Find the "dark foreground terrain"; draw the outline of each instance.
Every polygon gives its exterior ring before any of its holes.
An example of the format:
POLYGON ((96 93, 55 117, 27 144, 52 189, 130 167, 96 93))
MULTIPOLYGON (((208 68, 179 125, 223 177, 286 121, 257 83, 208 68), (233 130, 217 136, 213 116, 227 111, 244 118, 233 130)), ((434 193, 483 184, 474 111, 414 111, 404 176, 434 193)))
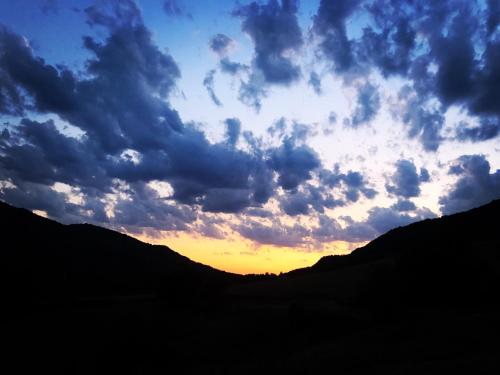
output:
POLYGON ((4 349, 0 350, 3 373, 128 374, 252 374, 256 373, 293 374, 446 374, 450 373, 487 374, 500 373, 500 200, 467 212, 396 228, 349 255, 324 257, 316 265, 277 277, 233 275, 193 262, 166 247, 149 245, 115 232, 89 225, 63 225, 34 215, 28 211, 0 203, 1 250, 0 254, 2 305, 1 335, 4 349))

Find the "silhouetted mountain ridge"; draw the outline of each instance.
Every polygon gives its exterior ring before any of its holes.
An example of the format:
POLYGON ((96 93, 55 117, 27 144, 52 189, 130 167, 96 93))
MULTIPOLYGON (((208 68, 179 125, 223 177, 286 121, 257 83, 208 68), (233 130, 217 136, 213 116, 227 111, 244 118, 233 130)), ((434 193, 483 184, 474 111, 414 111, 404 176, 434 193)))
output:
POLYGON ((28 211, 0 203, 0 227, 3 231, 0 258, 3 311, 12 311, 0 326, 8 351, 6 356, 23 374, 46 368, 53 373, 130 373, 305 374, 332 372, 340 374, 390 374, 497 373, 500 367, 499 352, 500 236, 497 223, 500 212, 500 201, 467 212, 396 228, 349 255, 322 258, 316 265, 276 277, 241 276, 223 272, 191 261, 166 247, 147 244, 117 232, 87 224, 65 225, 35 215, 28 211))
MULTIPOLYGON (((360 296, 385 299, 411 299, 417 297, 437 301, 444 292, 444 300, 466 298, 481 299, 497 287, 500 273, 500 242, 497 219, 500 215, 500 199, 486 205, 469 211, 434 219, 430 219, 394 229, 347 255, 322 257, 314 266, 292 271, 277 280, 231 274, 192 261, 165 246, 151 245, 117 232, 89 224, 64 225, 35 215, 29 211, 0 203, 0 224, 5 233, 3 241, 7 245, 0 255, 7 267, 4 277, 19 288, 15 295, 28 295, 40 298, 62 299, 89 296, 132 295, 149 294, 181 298, 220 291, 236 284, 236 295, 243 294, 264 295, 286 291, 285 295, 331 293, 325 285, 344 285, 343 296, 351 300, 359 300, 360 296), (324 277, 312 276, 324 272, 324 277)), ((340 298, 336 290, 333 297, 340 298)))
MULTIPOLYGON (((413 251, 421 251, 426 254, 432 256, 432 252, 442 251, 454 246, 463 247, 468 244, 472 246, 480 242, 491 241, 495 246, 500 243, 498 231, 498 218, 500 214, 500 200, 495 200, 486 205, 464 212, 433 219, 428 219, 401 227, 395 228, 377 238, 366 245, 353 251, 345 261, 352 264, 380 259, 395 256, 400 256, 402 252, 413 251)), ((335 256, 327 256, 322 258, 310 268, 321 270, 328 270, 342 264, 341 257, 335 256)), ((476 255, 471 251, 470 256, 476 255)))
MULTIPOLYGON (((323 280, 323 286, 337 278, 337 287, 342 284, 342 278, 348 281, 343 288, 348 299, 352 301, 368 300, 389 303, 466 303, 497 303, 497 299, 492 297, 500 290, 500 236, 498 222, 500 215, 500 200, 495 200, 488 204, 468 211, 433 219, 429 219, 402 227, 395 228, 348 255, 338 256, 325 256, 311 267, 294 270, 285 275, 289 279, 299 278, 292 282, 296 284, 309 282, 313 278, 323 280)), ((333 295, 338 296, 338 292, 332 291, 333 295)))
POLYGON ((2 241, 4 245, 0 255, 7 270, 3 275, 11 289, 15 289, 15 294, 44 299, 61 299, 90 296, 153 294, 164 294, 175 295, 199 293, 211 288, 217 288, 241 278, 241 276, 224 272, 202 264, 194 262, 165 246, 148 244, 118 232, 89 224, 64 225, 36 215, 27 210, 10 206, 0 202, 0 226, 3 231, 2 241))

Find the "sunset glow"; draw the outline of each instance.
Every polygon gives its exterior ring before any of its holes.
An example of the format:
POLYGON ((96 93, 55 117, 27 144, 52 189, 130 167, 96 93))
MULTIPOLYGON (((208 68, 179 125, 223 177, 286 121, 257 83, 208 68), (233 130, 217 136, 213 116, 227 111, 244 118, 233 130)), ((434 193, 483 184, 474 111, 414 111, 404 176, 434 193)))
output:
POLYGON ((312 265, 324 255, 347 253, 395 227, 473 208, 500 197, 500 68, 498 10, 495 1, 424 2, 417 8, 412 2, 356 1, 213 1, 79 0, 75 1, 0 1, 0 200, 64 223, 86 222, 120 231, 150 243, 163 244, 198 262, 235 273, 278 273, 312 265))

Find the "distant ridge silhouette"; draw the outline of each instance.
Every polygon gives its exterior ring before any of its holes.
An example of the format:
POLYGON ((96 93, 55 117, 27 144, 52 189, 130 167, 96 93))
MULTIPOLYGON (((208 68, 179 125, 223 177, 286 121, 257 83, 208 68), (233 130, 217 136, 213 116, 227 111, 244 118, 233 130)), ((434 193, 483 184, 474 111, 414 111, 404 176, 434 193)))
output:
POLYGON ((433 219, 429 219, 393 229, 377 238, 366 245, 353 251, 348 257, 328 256, 321 258, 316 264, 312 266, 310 270, 330 270, 343 265, 360 263, 393 257, 400 257, 403 253, 418 252, 423 256, 434 256, 441 252, 453 252, 457 255, 466 255, 473 257, 486 250, 486 244, 492 250, 500 253, 500 200, 494 200, 488 204, 471 210, 433 219), (468 254, 461 254, 464 250, 468 254))
POLYGON ((468 211, 434 219, 429 219, 393 229, 348 255, 335 255, 325 256, 312 266, 291 271, 285 274, 279 279, 263 284, 238 286, 232 292, 236 294, 251 295, 266 295, 275 297, 320 296, 328 296, 337 300, 342 299, 351 303, 382 303, 445 304, 496 303, 500 302, 495 293, 500 292, 500 200, 495 200, 488 204, 468 211))
POLYGON ((49 369, 51 373, 188 374, 315 374, 322 373, 349 374, 494 374, 500 372, 500 298, 500 204, 498 200, 470 211, 416 223, 390 231, 349 255, 324 257, 314 265, 278 276, 234 275, 194 262, 164 246, 150 245, 114 231, 86 224, 64 225, 35 215, 29 211, 0 203, 1 246, 0 251, 2 311, 8 316, 0 321, 1 336, 7 347, 4 357, 20 374, 49 369))
MULTIPOLYGON (((28 290, 34 298, 62 298, 121 295, 202 293, 242 282, 246 277, 218 270, 202 264, 194 262, 165 246, 151 245, 114 231, 88 224, 64 225, 34 214, 29 211, 0 202, 0 225, 4 233, 2 241, 6 245, 0 256, 7 268, 3 276, 28 290), (32 282, 28 283, 27 275, 31 276, 32 282)), ((461 295, 466 290, 477 296, 479 281, 489 285, 495 285, 500 272, 500 237, 498 219, 500 215, 500 199, 488 204, 465 212, 434 219, 430 219, 393 229, 348 255, 326 256, 310 267, 289 271, 279 282, 296 277, 358 267, 363 274, 363 267, 370 266, 370 276, 376 268, 379 275, 386 274, 379 280, 370 280, 368 288, 373 288, 377 283, 388 282, 388 278, 399 278, 399 286, 403 281, 408 282, 410 277, 415 278, 413 288, 439 290, 438 285, 426 285, 439 280, 441 274, 448 282, 453 279, 461 285, 461 295)))
POLYGON ((241 277, 194 262, 165 246, 147 244, 126 235, 100 227, 88 224, 65 225, 36 215, 25 209, 13 207, 0 201, 0 223, 3 244, 0 259, 5 268, 3 276, 7 281, 3 286, 7 289, 5 293, 12 293, 16 296, 30 297, 43 300, 49 299, 61 301, 72 298, 167 294, 182 297, 205 292, 235 281, 241 277))

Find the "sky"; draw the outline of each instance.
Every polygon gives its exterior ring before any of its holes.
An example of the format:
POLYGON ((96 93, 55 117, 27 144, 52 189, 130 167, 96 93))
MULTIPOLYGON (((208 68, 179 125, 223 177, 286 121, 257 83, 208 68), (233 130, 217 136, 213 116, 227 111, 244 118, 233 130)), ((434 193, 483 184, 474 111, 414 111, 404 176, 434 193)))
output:
POLYGON ((348 253, 393 228, 421 220, 468 210, 500 197, 500 0, 356 0, 278 1, 98 0, 30 0, 20 1, 0 0, 0 200, 64 223, 90 223, 114 229, 151 243, 164 244, 196 261, 236 273, 277 273, 311 265, 324 255, 348 253))

